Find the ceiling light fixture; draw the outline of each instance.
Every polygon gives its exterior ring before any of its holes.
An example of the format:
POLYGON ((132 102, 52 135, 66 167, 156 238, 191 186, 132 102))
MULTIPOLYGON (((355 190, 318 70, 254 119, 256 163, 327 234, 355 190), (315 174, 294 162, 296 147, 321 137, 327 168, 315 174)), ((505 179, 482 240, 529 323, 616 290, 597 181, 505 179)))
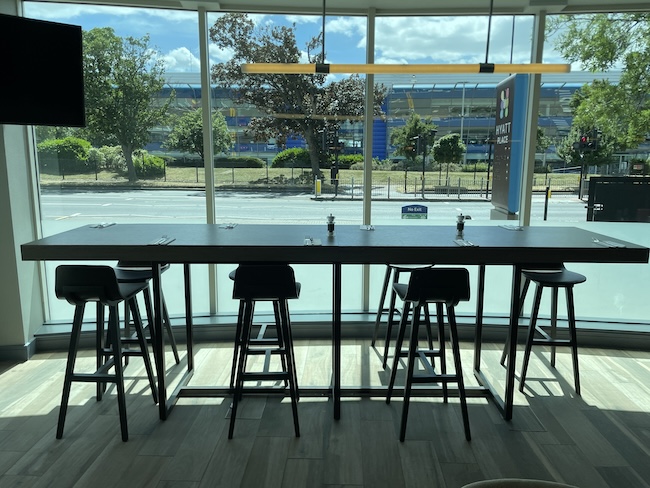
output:
MULTIPOLYGON (((506 74, 519 73, 537 74, 552 73, 570 73, 570 64, 525 63, 519 64, 496 64, 488 62, 489 49, 494 0, 490 0, 485 63, 455 64, 348 64, 310 63, 247 63, 241 65, 241 72, 249 74, 445 74, 500 73, 506 74)), ((322 45, 321 62, 325 57, 325 0, 323 0, 322 45)))

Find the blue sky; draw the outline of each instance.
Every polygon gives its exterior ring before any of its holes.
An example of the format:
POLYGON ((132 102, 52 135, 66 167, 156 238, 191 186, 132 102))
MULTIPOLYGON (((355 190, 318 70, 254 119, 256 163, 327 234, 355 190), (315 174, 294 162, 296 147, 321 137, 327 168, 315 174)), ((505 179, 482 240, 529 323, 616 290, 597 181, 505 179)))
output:
MULTIPOLYGON (((108 26, 113 27, 117 35, 140 37, 149 33, 152 45, 161 52, 169 72, 199 72, 198 19, 197 13, 175 10, 140 9, 123 7, 109 7, 75 4, 58 4, 35 2, 26 2, 24 14, 28 17, 80 25, 84 30, 108 26)), ((377 18, 375 63, 449 63, 480 62, 484 61, 487 32, 487 17, 421 17, 377 18)), ((365 19, 357 17, 326 17, 326 49, 328 62, 353 63, 365 63, 366 26, 365 19)), ((489 61, 499 63, 512 62, 529 62, 530 54, 532 17, 521 17, 515 20, 513 38, 513 17, 508 17, 493 17, 489 61)), ((303 48, 309 38, 318 34, 322 26, 322 16, 279 16, 251 15, 258 24, 287 25, 296 24, 299 48, 303 48)), ((210 52, 211 61, 217 62, 228 59, 228 53, 220 51, 212 46, 210 52)), ((545 62, 562 62, 558 55, 547 45, 545 62)), ((210 26, 219 14, 209 14, 210 26)))

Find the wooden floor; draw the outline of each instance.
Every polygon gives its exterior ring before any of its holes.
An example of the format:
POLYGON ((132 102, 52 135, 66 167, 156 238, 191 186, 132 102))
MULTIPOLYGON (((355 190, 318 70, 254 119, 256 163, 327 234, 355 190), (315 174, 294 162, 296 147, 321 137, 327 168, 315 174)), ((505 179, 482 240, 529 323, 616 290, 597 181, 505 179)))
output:
MULTIPOLYGON (((581 349, 582 398, 573 394, 570 355, 560 352, 556 371, 549 368, 547 353, 534 352, 525 394, 517 392, 513 421, 504 422, 494 404, 483 398, 472 398, 469 408, 472 442, 464 440, 459 404, 453 399, 446 405, 437 398, 413 401, 405 443, 399 443, 398 433, 402 402, 397 398, 388 406, 382 398, 344 398, 340 421, 332 419, 332 404, 325 398, 302 397, 299 404, 301 438, 294 438, 289 401, 277 397, 249 396, 242 401, 233 440, 227 439, 230 398, 181 399, 165 422, 160 422, 138 359, 133 357, 126 371, 130 441, 121 442, 114 389, 99 403, 93 397, 94 385, 74 383, 63 440, 54 439, 65 360, 64 353, 39 354, 24 364, 0 364, 0 487, 236 487, 382 487, 421 486, 457 488, 475 480, 502 477, 519 477, 561 481, 585 488, 614 487, 649 487, 650 473, 650 352, 581 349)), ((376 351, 365 341, 350 341, 343 347, 344 385, 383 385, 387 379, 376 351)), ((224 385, 228 383, 230 346, 226 344, 200 344, 196 353, 196 370, 192 383, 199 385, 224 385)), ((331 359, 327 341, 308 341, 296 344, 301 386, 327 384, 331 359)), ((486 373, 498 384, 502 378, 497 344, 484 351, 486 373)), ((469 344, 462 350, 467 382, 475 385, 470 370, 472 351, 469 344)), ((94 363, 90 351, 78 360, 79 370, 94 363)), ((171 376, 183 369, 169 365, 171 376)))

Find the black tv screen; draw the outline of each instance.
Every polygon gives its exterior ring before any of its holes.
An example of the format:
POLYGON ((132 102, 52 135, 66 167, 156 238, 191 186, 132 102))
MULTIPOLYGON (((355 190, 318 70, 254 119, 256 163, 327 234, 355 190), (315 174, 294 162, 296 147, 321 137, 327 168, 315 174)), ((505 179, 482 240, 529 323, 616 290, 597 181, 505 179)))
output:
POLYGON ((80 26, 50 22, 0 14, 0 64, 2 71, 0 78, 0 124, 37 125, 80 127, 85 126, 82 41, 82 30, 80 26))

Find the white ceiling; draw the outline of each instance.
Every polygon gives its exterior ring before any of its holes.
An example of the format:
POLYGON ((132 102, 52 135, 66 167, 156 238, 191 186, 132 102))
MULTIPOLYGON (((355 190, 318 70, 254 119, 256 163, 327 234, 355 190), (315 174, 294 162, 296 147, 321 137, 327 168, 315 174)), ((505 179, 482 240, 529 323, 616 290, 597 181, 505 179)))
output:
MULTIPOLYGON (((490 0, 326 0, 326 14, 337 15, 366 15, 370 9, 374 9, 377 16, 395 15, 480 15, 489 13, 490 0)), ((237 11, 253 13, 278 13, 323 14, 323 0, 98 0, 90 2, 86 0, 72 0, 73 3, 94 3, 112 5, 155 7, 190 10, 197 10, 200 6, 210 11, 237 11)), ((542 11, 552 14, 556 13, 613 12, 650 11, 650 2, 646 0, 494 0, 493 14, 532 14, 542 11)))

